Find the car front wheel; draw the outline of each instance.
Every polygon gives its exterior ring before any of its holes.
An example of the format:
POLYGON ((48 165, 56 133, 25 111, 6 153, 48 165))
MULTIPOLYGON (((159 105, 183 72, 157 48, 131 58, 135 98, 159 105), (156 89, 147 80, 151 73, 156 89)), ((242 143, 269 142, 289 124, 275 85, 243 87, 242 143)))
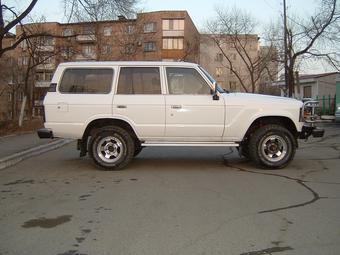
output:
POLYGON ((287 129, 281 126, 272 124, 264 126, 258 129, 251 135, 249 143, 249 154, 252 160, 256 163, 267 168, 273 168, 271 169, 281 168, 285 167, 294 157, 296 149, 295 139, 291 132, 287 129))

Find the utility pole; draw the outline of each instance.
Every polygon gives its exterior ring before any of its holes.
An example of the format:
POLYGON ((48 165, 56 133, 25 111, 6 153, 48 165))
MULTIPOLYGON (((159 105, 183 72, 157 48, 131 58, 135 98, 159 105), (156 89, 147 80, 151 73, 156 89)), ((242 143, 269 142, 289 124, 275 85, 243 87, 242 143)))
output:
POLYGON ((291 95, 291 93, 290 82, 288 72, 288 58, 287 40, 287 24, 286 5, 286 0, 283 0, 283 5, 284 11, 283 9, 284 33, 284 63, 285 79, 285 83, 287 94, 290 98, 291 95))

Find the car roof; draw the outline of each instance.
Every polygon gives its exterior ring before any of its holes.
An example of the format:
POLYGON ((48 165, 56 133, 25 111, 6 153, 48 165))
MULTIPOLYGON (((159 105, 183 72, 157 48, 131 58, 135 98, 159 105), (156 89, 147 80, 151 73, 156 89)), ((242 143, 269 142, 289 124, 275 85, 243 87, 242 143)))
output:
POLYGON ((194 63, 184 62, 162 61, 81 61, 79 62, 65 62, 60 64, 60 66, 78 66, 76 67, 83 66, 90 67, 95 66, 93 67, 104 66, 165 66, 163 65, 170 66, 187 66, 189 67, 196 66, 198 65, 194 63))

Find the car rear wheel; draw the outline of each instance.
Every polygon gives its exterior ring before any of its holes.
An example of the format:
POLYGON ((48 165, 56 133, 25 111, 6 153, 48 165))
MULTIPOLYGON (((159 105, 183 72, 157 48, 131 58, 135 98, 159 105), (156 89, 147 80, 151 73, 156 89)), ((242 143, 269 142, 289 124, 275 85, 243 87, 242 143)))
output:
POLYGON ((116 126, 108 126, 102 128, 96 129, 93 133, 90 142, 89 151, 92 158, 95 164, 106 170, 118 170, 123 168, 132 160, 135 150, 134 142, 132 138, 128 132, 121 128, 116 126))
POLYGON ((258 129, 251 135, 249 143, 249 152, 250 158, 258 164, 264 167, 273 169, 285 167, 294 157, 296 149, 295 139, 289 130, 281 126, 272 124, 264 126, 258 129))

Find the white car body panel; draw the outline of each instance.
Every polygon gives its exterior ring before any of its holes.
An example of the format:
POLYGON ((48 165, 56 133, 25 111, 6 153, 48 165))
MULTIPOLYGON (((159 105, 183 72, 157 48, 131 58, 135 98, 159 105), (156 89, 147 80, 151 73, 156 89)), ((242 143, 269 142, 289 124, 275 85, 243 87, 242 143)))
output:
MULTIPOLYGON (((61 80, 63 71, 67 68, 77 68, 82 67, 87 68, 114 68, 112 91, 107 94, 63 94, 57 91, 47 93, 44 102, 46 117, 45 127, 51 129, 55 137, 60 137, 81 139, 88 124, 97 119, 118 119, 123 120, 130 124, 139 139, 146 143, 169 142, 213 142, 218 143, 241 142, 248 128, 257 118, 267 116, 280 116, 289 118, 295 124, 297 131, 301 131, 303 122, 299 122, 299 110, 302 106, 302 102, 292 99, 252 94, 236 93, 218 93, 220 100, 213 100, 212 95, 167 95, 166 78, 164 72, 164 67, 169 66, 195 68, 202 76, 202 73, 196 64, 177 62, 76 62, 60 64, 55 73, 52 82, 58 84, 61 80), (160 67, 162 94, 156 95, 116 95, 115 93, 119 70, 119 66, 155 66, 160 67)), ((213 88, 207 77, 203 76, 209 85, 213 88)))

